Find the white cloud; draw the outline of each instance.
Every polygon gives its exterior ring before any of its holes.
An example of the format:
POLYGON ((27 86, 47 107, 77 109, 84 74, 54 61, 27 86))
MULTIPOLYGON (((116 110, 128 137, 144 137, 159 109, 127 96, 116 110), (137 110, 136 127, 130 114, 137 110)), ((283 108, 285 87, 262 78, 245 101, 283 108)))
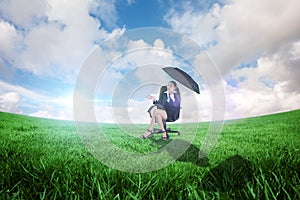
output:
POLYGON ((46 98, 46 97, 35 92, 25 88, 21 86, 11 84, 6 82, 0 81, 0 95, 2 93, 12 92, 16 93, 22 96, 23 97, 33 99, 41 100, 45 100, 46 98))
POLYGON ((135 3, 135 0, 127 0, 127 5, 131 5, 135 3))
MULTIPOLYGON (((234 0, 221 7, 216 3, 207 13, 199 12, 191 6, 184 7, 184 11, 171 10, 165 17, 166 20, 175 30, 187 35, 207 49, 207 53, 218 66, 224 78, 232 77, 237 84, 236 88, 225 84, 227 108, 226 113, 226 118, 234 118, 265 114, 300 108, 299 98, 300 88, 299 90, 300 61, 299 57, 300 25, 297 20, 300 18, 300 13, 297 8, 300 6, 300 2, 296 0, 292 0, 288 2, 281 0, 275 2, 270 0, 254 2, 250 0, 234 0), (257 59, 257 66, 253 68, 236 68, 242 64, 255 61, 257 59)), ((196 56, 195 65, 200 66, 207 66, 203 55, 196 56)), ((231 79, 228 84, 232 84, 231 79)))
POLYGON ((34 107, 34 108, 39 110, 32 112, 28 113, 29 116, 33 116, 38 117, 55 119, 66 120, 73 120, 73 114, 72 105, 68 103, 66 99, 62 100, 53 98, 54 97, 49 97, 52 98, 47 101, 40 101, 37 106, 34 107))
POLYGON ((56 112, 53 111, 55 110, 48 111, 50 110, 39 110, 36 112, 30 113, 29 116, 37 117, 42 118, 56 119, 61 120, 72 120, 72 114, 70 112, 62 110, 61 108, 60 110, 56 110, 56 112))
POLYGON ((186 8, 185 13, 179 13, 174 11, 166 15, 166 19, 175 30, 188 35, 202 46, 211 43, 215 44, 209 48, 208 52, 220 68, 223 73, 228 72, 232 67, 236 67, 243 62, 248 62, 258 55, 262 53, 274 52, 283 44, 294 41, 299 38, 300 32, 300 25, 297 20, 300 16, 297 8, 300 6, 300 2, 296 0, 292 0, 288 2, 281 0, 275 2, 270 0, 261 1, 253 3, 251 0, 235 0, 221 8, 218 4, 214 5, 209 12, 205 13, 195 11, 190 7, 186 8))
POLYGON ((290 93, 284 92, 284 88, 287 82, 285 82, 275 84, 273 91, 272 89, 257 90, 238 88, 234 88, 227 86, 226 90, 228 94, 226 97, 227 101, 226 112, 226 118, 228 119, 239 118, 243 118, 247 117, 273 113, 292 110, 299 109, 300 107, 300 94, 292 92, 290 93))
MULTIPOLYGON (((172 51, 169 48, 165 47, 164 42, 162 39, 157 38, 151 45, 143 40, 129 40, 126 46, 127 48, 126 53, 124 57, 125 62, 130 63, 135 67, 156 65, 161 67, 171 65, 176 63, 176 60, 174 56, 172 51)), ((120 66, 117 66, 122 68, 121 64, 120 66)))
MULTIPOLYGON (((3 55, 6 59, 13 67, 25 69, 39 76, 55 77, 64 81, 73 82, 82 63, 96 42, 99 42, 123 30, 116 28, 110 33, 101 27, 101 22, 96 18, 90 16, 90 12, 93 7, 98 6, 103 1, 88 1, 84 0, 66 1, 53 0, 35 1, 29 4, 27 1, 12 1, 0 2, 0 11, 4 13, 4 20, 1 21, 0 29, 4 34, 0 37, 1 49, 5 49, 5 54, 3 55), (9 53, 9 51, 11 56, 4 55, 9 53)), ((108 19, 112 14, 107 14, 108 19)), ((115 4, 109 4, 111 7, 115 4)))
POLYGON ((232 79, 236 81, 236 87, 226 86, 227 100, 227 117, 230 118, 246 117, 251 116, 298 109, 300 108, 300 94, 299 85, 300 83, 298 78, 300 73, 298 66, 299 66, 300 59, 295 60, 290 58, 294 56, 289 49, 295 50, 295 45, 287 45, 287 47, 281 49, 270 56, 266 56, 258 59, 256 68, 243 68, 234 70, 230 75, 232 79))
POLYGON ((160 39, 156 39, 153 44, 154 47, 164 49, 165 46, 163 41, 160 39))
MULTIPOLYGON (((73 97, 71 94, 64 96, 49 96, 45 98, 47 99, 42 100, 38 100, 38 106, 34 108, 39 110, 28 114, 31 116, 34 116, 39 117, 56 119, 65 120, 73 120, 73 97)), ((34 100, 30 99, 29 101, 30 103, 34 100)))
POLYGON ((21 98, 19 94, 14 92, 8 92, 10 93, 6 93, 0 96, 0 111, 9 112, 11 113, 22 114, 22 112, 19 107, 21 100, 21 98))
POLYGON ((149 48, 150 46, 149 44, 144 41, 145 40, 139 39, 141 40, 132 40, 128 41, 127 48, 128 51, 139 49, 149 48))
POLYGON ((33 26, 35 21, 44 16, 44 13, 47 7, 47 1, 43 0, 31 0, 30 3, 26 0, 4 0, 0 2, 0 9, 2 13, 2 17, 6 19, 8 19, 18 26, 22 27, 23 28, 29 28, 33 26))
POLYGON ((95 105, 95 111, 96 119, 98 122, 105 123, 115 123, 115 121, 113 117, 112 107, 105 105, 107 104, 101 103, 97 103, 99 104, 95 105))
POLYGON ((234 1, 233 4, 223 7, 220 13, 220 23, 217 29, 218 37, 217 39, 219 44, 214 48, 208 51, 216 61, 219 67, 221 66, 223 72, 244 62, 250 61, 258 55, 272 53, 285 44, 299 39, 300 31, 300 25, 296 19, 300 17, 300 14, 296 8, 300 6, 300 2, 296 0, 289 1, 289 3, 282 0, 274 2, 269 0, 253 3, 253 1, 246 0, 242 1, 234 1))
POLYGON ((107 27, 111 28, 115 28, 116 27, 117 17, 117 13, 115 5, 115 0, 95 0, 91 9, 91 12, 96 16, 100 18, 100 20, 104 22, 106 26, 107 27))
POLYGON ((49 7, 45 13, 49 19, 49 23, 46 23, 32 29, 24 36, 24 42, 27 48, 21 55, 20 63, 25 64, 25 69, 32 71, 36 74, 40 75, 44 74, 61 77, 62 79, 66 78, 63 74, 71 74, 75 75, 84 59, 93 47, 93 42, 105 38, 108 34, 104 29, 99 30, 100 26, 100 22, 89 16, 89 8, 92 2, 88 1, 78 0, 70 2, 71 1, 59 1, 53 0, 49 2, 49 7))
POLYGON ((17 31, 14 26, 7 22, 2 20, 0 20, 0 45, 0 55, 2 55, 7 59, 13 59, 13 57, 15 53, 18 49, 19 44, 17 43, 20 42, 20 35, 17 31))
POLYGON ((300 82, 299 78, 300 72, 299 66, 300 62, 300 58, 298 59, 295 58, 295 52, 299 51, 300 47, 299 46, 297 50, 297 42, 289 44, 283 45, 280 49, 273 54, 265 56, 263 56, 257 60, 257 67, 253 68, 246 68, 238 69, 232 72, 232 75, 237 79, 243 77, 247 77, 247 80, 239 84, 242 87, 248 86, 246 87, 256 90, 262 89, 266 87, 272 87, 275 83, 287 82, 285 89, 286 92, 296 92, 300 93, 300 89, 299 88, 300 82))
POLYGON ((54 117, 50 114, 49 113, 48 111, 44 110, 37 110, 39 111, 29 114, 29 116, 31 116, 43 118, 52 118, 54 117))
MULTIPOLYGON (((120 49, 114 49, 115 53, 112 54, 109 58, 104 60, 107 56, 107 52, 103 50, 99 50, 93 61, 89 64, 91 70, 93 65, 98 69, 101 67, 108 67, 104 73, 99 79, 98 86, 98 94, 104 94, 113 93, 117 89, 121 89, 123 92, 128 91, 128 86, 132 87, 133 83, 135 87, 140 87, 140 85, 155 83, 160 84, 166 84, 168 80, 166 75, 161 68, 165 66, 170 65, 177 63, 177 60, 173 56, 171 51, 167 52, 151 45, 142 40, 135 40, 137 41, 128 40, 122 44, 127 48, 117 51, 120 49), (122 85, 120 85, 119 81, 122 81, 122 85), (109 62, 113 61, 113 63, 109 62)), ((155 44, 157 45, 164 46, 162 40, 156 40, 155 44)))
MULTIPOLYGON (((1 68, 5 69, 10 66, 14 70, 18 68, 24 69, 38 76, 57 79, 68 82, 74 83, 77 74, 84 60, 93 48, 96 43, 123 32, 124 29, 115 28, 110 31, 105 30, 101 24, 103 20, 109 27, 116 19, 115 6, 113 2, 104 0, 77 0, 73 1, 45 0, 41 1, 35 0, 30 2, 26 1, 5 0, 0 2, 0 48, 1 68)), ((29 115, 63 119, 72 119, 72 107, 68 96, 61 97, 53 96, 46 91, 36 92, 18 85, 0 81, 0 95, 9 92, 15 92, 22 97, 22 109, 31 108, 29 115), (39 111, 32 112, 35 108, 39 111)), ((111 58, 117 55, 111 51, 107 57, 111 58)), ((105 60, 97 65, 109 63, 105 60)))
POLYGON ((292 48, 291 48, 289 52, 291 56, 291 60, 300 60, 300 41, 299 41, 295 43, 294 43, 292 48))
POLYGON ((150 122, 150 118, 148 113, 147 111, 151 105, 152 102, 145 98, 145 100, 143 101, 137 101, 133 99, 130 99, 128 102, 128 110, 127 110, 129 117, 130 121, 137 124, 142 123, 148 123, 150 122))
POLYGON ((162 70, 161 68, 162 66, 155 64, 148 64, 138 68, 133 75, 137 78, 138 78, 140 82, 144 85, 145 84, 155 84, 160 85, 167 84, 168 80, 169 81, 166 75, 162 70))
POLYGON ((1 81, 0 82, 0 108, 2 111, 16 113, 28 114, 28 115, 45 117, 59 119, 64 119, 73 120, 73 113, 72 109, 73 97, 70 93, 65 96, 47 96, 20 86, 11 84, 1 81), (35 109, 39 110, 32 113, 26 113, 21 109, 28 109, 30 110, 35 109))
POLYGON ((212 41, 217 37, 216 31, 215 33, 214 28, 219 22, 219 18, 221 7, 217 4, 215 4, 209 13, 205 14, 194 11, 192 6, 188 5, 184 6, 184 13, 180 13, 173 9, 165 16, 165 20, 169 23, 174 30, 189 36, 200 44, 202 45, 212 41))

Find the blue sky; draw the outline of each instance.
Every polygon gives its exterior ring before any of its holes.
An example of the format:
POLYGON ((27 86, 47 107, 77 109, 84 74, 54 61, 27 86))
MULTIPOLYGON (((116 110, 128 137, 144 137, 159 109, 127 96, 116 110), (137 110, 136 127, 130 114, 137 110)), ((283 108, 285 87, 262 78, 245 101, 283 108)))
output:
MULTIPOLYGON (((221 1, 193 0, 189 1, 165 0, 148 1, 136 0, 120 1, 94 0, 89 1, 81 0, 70 1, 48 0, 33 0, 30 5, 26 0, 5 0, 0 2, 0 111, 43 117, 73 120, 73 92, 77 76, 82 66, 94 49, 115 36, 138 28, 151 27, 167 28, 190 39, 205 49, 207 54, 219 70, 226 95, 226 118, 230 119, 298 109, 300 108, 299 72, 300 46, 300 26, 297 20, 300 16, 296 8, 300 6, 298 0, 292 0, 287 3, 282 0, 274 2, 270 0, 253 2, 249 0, 239 1, 221 1)), ((138 67, 152 60, 163 65, 183 64, 171 53, 175 50, 174 45, 183 49, 182 54, 193 57, 193 66, 208 66, 197 52, 191 52, 188 45, 159 35, 153 37, 146 33, 129 39, 121 52, 116 48, 111 49, 107 57, 113 59, 113 55, 141 48, 160 48, 168 50, 171 54, 164 52, 138 52, 120 60, 114 71, 105 80, 104 85, 111 86, 113 82, 118 81, 133 69, 131 65, 138 67)), ((201 77, 194 74, 203 92, 198 97, 186 92, 186 102, 196 100, 202 107, 189 116, 189 120, 210 120, 212 111, 211 100, 212 89, 207 87, 201 77)), ((148 119, 143 110, 150 104, 135 92, 135 98, 125 110, 129 110, 134 122, 137 116, 143 116, 139 122, 147 122, 148 119)), ((97 100, 102 103, 95 106, 99 121, 113 122, 111 115, 113 107, 110 103, 110 95, 97 100)), ((148 81, 147 76, 137 69, 137 75, 127 82, 132 89, 135 84, 148 81)), ((191 113, 195 108, 189 104, 185 107, 191 113)), ((156 93, 154 87, 149 87, 149 92, 156 93)), ((117 40, 115 44, 111 41, 112 45, 124 45, 117 40)), ((99 60, 105 64, 110 61, 99 60)), ((165 81, 167 77, 159 77, 165 81)))
POLYGON ((165 16, 169 11, 174 9, 179 12, 184 12, 182 7, 189 5, 193 7, 198 12, 204 12, 208 10, 214 3, 218 3, 222 5, 224 4, 224 1, 206 1, 200 0, 186 1, 186 5, 184 5, 183 1, 177 0, 172 0, 158 1, 160 0, 148 1, 122 1, 118 0, 116 6, 116 10, 118 14, 117 21, 117 26, 121 27, 124 25, 129 29, 144 27, 158 27, 171 28, 169 24, 164 20, 165 16))
POLYGON ((127 25, 125 26, 129 29, 138 28, 145 26, 149 26, 151 27, 162 26, 164 27, 168 25, 162 20, 164 16, 164 12, 167 10, 157 1, 136 1, 129 5, 125 3, 116 6, 116 9, 119 14, 117 24, 120 26, 127 25))

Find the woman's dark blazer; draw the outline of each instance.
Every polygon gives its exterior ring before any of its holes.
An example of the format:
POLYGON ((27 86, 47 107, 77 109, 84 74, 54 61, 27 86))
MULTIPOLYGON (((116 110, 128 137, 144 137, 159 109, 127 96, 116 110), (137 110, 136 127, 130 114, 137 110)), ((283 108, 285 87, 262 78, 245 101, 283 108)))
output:
POLYGON ((174 105, 170 102, 166 101, 168 100, 167 93, 164 92, 167 91, 167 87, 166 86, 162 86, 160 91, 159 100, 157 101, 153 101, 153 104, 157 105, 158 109, 162 109, 166 110, 168 116, 166 121, 168 122, 172 122, 177 120, 179 117, 180 111, 180 107, 181 99, 179 90, 178 88, 176 93, 174 93, 174 95, 176 104, 174 105))

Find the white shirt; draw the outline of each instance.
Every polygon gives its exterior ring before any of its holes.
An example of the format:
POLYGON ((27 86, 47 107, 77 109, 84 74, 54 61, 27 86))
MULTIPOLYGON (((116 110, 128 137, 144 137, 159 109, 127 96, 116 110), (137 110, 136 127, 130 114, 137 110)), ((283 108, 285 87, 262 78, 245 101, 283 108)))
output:
POLYGON ((167 94, 167 102, 171 101, 170 100, 170 97, 174 103, 175 100, 175 98, 174 94, 169 94, 168 90, 165 92, 163 92, 167 94))

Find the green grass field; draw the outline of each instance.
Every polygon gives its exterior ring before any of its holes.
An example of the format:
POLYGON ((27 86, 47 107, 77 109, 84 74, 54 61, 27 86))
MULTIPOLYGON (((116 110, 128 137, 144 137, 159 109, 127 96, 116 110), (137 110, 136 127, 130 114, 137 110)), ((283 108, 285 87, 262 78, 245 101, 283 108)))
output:
MULTIPOLYGON (((230 121, 225 122, 222 134, 216 145, 206 157, 202 158, 198 157, 201 142, 206 134, 208 123, 200 123, 196 136, 188 150, 172 164, 162 169, 146 173, 128 173, 109 168, 97 160, 86 150, 77 133, 73 122, 59 121, 35 118, 4 113, 0 113, 0 199, 292 199, 300 199, 300 110, 266 116, 230 121)), ((145 140, 122 134, 116 125, 105 125, 106 130, 111 131, 111 140, 120 147, 130 151, 144 152, 157 150, 167 144, 160 140, 160 135, 156 135, 152 138, 145 140)), ((190 124, 180 126, 182 135, 187 134, 192 130, 190 124)), ((142 126, 138 129, 132 129, 133 134, 140 135, 146 128, 142 126)), ((172 135, 170 140, 180 140, 180 136, 172 135)))

